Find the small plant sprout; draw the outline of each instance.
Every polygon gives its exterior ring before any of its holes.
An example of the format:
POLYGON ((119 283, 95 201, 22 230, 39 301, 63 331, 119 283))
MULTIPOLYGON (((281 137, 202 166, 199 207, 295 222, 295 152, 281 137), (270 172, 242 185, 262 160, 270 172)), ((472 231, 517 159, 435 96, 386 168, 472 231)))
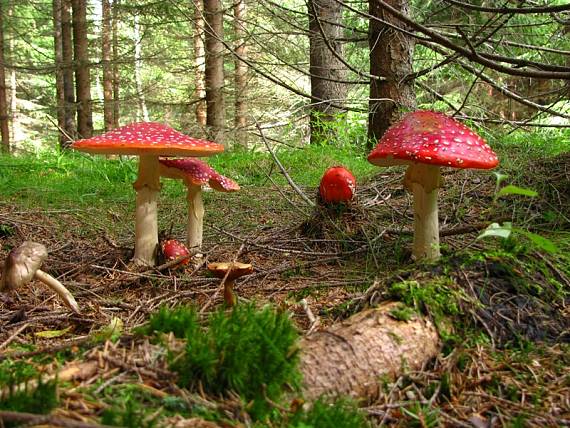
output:
POLYGON ((234 292, 234 285, 237 278, 253 273, 253 266, 249 264, 237 262, 217 262, 213 263, 209 263, 207 267, 210 272, 215 276, 222 279, 225 278, 224 285, 224 301, 227 306, 232 307, 237 303, 237 298, 234 292))
POLYGON ((95 154, 108 154, 131 155, 139 156, 139 164, 138 177, 133 186, 136 191, 135 246, 134 261, 139 264, 155 266, 158 242, 157 202, 160 189, 159 156, 208 156, 223 152, 224 146, 215 143, 190 137, 178 132, 164 124, 152 122, 141 122, 124 126, 92 138, 75 141, 71 147, 77 150, 95 154))
POLYGON ((25 241, 18 247, 14 249, 7 255, 0 284, 0 291, 7 291, 14 290, 36 279, 43 283, 59 295, 65 304, 74 312, 80 313, 79 307, 73 295, 64 287, 62 283, 39 268, 47 257, 48 253, 46 248, 43 244, 30 241, 25 241))
POLYGON ((356 185, 356 180, 352 173, 349 170, 342 166, 334 166, 327 169, 323 175, 319 187, 319 196, 321 201, 326 204, 332 204, 347 203, 351 201, 354 196, 356 185))
POLYGON ((164 177, 176 179, 182 179, 187 188, 188 215, 187 232, 187 245, 191 253, 196 254, 202 246, 203 228, 204 206, 202 198, 202 186, 208 184, 212 189, 223 192, 234 192, 240 189, 239 185, 234 181, 218 173, 206 163, 197 159, 187 158, 189 159, 160 159, 160 175, 164 177))
POLYGON ((415 111, 407 114, 398 122, 388 129, 377 145, 368 157, 368 161, 375 165, 382 166, 408 165, 403 185, 413 193, 414 205, 414 234, 413 255, 416 260, 425 259, 432 260, 440 257, 437 193, 441 184, 440 167, 491 169, 498 165, 498 158, 486 141, 463 124, 441 113, 430 111, 415 111))

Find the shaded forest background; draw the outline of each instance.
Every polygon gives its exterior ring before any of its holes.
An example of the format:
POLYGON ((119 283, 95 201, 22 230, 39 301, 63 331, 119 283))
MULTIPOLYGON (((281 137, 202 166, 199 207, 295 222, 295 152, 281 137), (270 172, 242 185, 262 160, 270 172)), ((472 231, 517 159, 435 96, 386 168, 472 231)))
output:
POLYGON ((2 0, 1 5, 0 114, 3 147, 7 152, 68 145, 73 139, 90 136, 130 122, 144 120, 162 121, 193 136, 213 138, 229 147, 255 147, 261 130, 274 140, 294 145, 326 142, 368 145, 369 137, 377 137, 404 111, 418 107, 438 110, 485 126, 508 125, 508 130, 529 126, 563 128, 569 126, 570 110, 570 5, 563 1, 546 2, 510 1, 501 2, 444 0, 400 0, 340 1, 336 0, 236 1, 205 0, 171 1, 2 0))

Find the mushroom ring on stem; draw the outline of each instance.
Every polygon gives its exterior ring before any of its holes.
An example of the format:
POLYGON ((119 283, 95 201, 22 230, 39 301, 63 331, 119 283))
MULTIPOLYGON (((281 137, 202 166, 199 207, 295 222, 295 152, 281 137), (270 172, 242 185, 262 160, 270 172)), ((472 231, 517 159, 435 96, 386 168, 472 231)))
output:
POLYGON ((205 162, 198 159, 187 158, 185 159, 160 159, 160 175, 164 177, 176 179, 182 179, 187 188, 188 213, 187 234, 187 247, 192 254, 197 253, 200 249, 202 244, 204 208, 202 197, 202 186, 208 184, 212 189, 223 192, 231 192, 238 191, 240 188, 236 182, 218 173, 205 162))
POLYGON ((234 285, 237 278, 253 273, 253 266, 249 264, 237 262, 214 262, 207 265, 208 270, 215 276, 221 279, 225 278, 224 285, 224 301, 227 306, 232 307, 237 303, 237 298, 234 292, 234 285))
POLYGON ((436 259, 440 256, 437 193, 441 184, 440 167, 491 169, 498 165, 498 158, 486 141, 463 124, 441 113, 430 111, 416 111, 407 114, 398 122, 388 129, 372 152, 368 155, 368 162, 380 166, 409 165, 405 175, 404 184, 407 189, 413 192, 414 204, 414 233, 413 256, 417 259, 436 259))
POLYGON ((80 313, 79 307, 73 295, 64 287, 62 283, 55 278, 40 269, 40 266, 47 257, 48 253, 46 247, 42 244, 30 241, 24 241, 20 246, 10 251, 4 263, 4 267, 2 277, 0 283, 0 291, 7 291, 14 290, 36 279, 42 282, 59 295, 65 304, 74 312, 80 313))
POLYGON ((95 137, 74 142, 71 147, 77 150, 95 154, 108 154, 131 155, 139 156, 139 164, 138 177, 133 186, 136 192, 135 245, 134 261, 144 265, 155 265, 158 245, 157 201, 160 188, 159 164, 158 156, 209 156, 222 152, 225 148, 219 144, 204 140, 192 138, 181 133, 164 124, 152 122, 140 122, 124 126, 95 137))

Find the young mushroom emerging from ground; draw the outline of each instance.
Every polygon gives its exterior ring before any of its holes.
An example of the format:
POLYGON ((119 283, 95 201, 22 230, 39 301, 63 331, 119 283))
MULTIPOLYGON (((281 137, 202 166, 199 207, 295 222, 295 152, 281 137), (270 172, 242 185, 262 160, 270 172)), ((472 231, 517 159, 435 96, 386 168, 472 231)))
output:
POLYGON ((413 256, 417 259, 437 259, 440 255, 437 195, 441 184, 440 167, 491 169, 498 165, 498 158, 486 141, 463 124, 441 113, 429 111, 415 111, 407 114, 398 122, 388 129, 377 145, 368 157, 368 161, 379 166, 409 165, 405 175, 404 184, 407 189, 413 192, 414 204, 414 233, 413 256))
POLYGON ((124 126, 95 137, 74 142, 71 147, 77 150, 95 154, 108 154, 131 155, 139 156, 138 177, 133 186, 136 191, 135 246, 134 261, 144 265, 155 265, 158 242, 157 201, 160 188, 159 165, 158 156, 208 156, 223 152, 224 146, 215 143, 190 137, 178 132, 164 124, 152 122, 141 122, 124 126))
POLYGON ((322 203, 327 204, 332 204, 347 203, 351 201, 354 195, 356 187, 356 180, 352 173, 349 170, 342 166, 333 166, 326 170, 321 179, 319 187, 319 198, 322 203))
POLYGON ((160 175, 164 177, 176 179, 182 179, 187 188, 188 213, 187 232, 187 244, 189 251, 193 254, 199 252, 202 244, 203 230, 204 205, 202 198, 202 185, 207 184, 214 190, 225 192, 231 192, 240 190, 239 185, 234 181, 221 175, 206 163, 197 159, 188 158, 186 159, 160 159, 160 175))
POLYGON ((214 262, 207 265, 208 270, 215 276, 221 279, 225 278, 224 287, 224 301, 227 306, 232 307, 237 303, 237 298, 234 292, 235 279, 253 273, 253 266, 249 264, 237 262, 214 262))
POLYGON ((184 244, 174 239, 169 239, 161 242, 161 249, 163 258, 166 263, 174 261, 180 259, 179 262, 171 266, 172 269, 177 269, 189 264, 191 254, 187 248, 184 244))
POLYGON ((25 241, 18 247, 10 251, 6 258, 0 283, 0 291, 7 291, 14 290, 23 286, 35 279, 40 281, 46 285, 60 296, 64 303, 74 312, 80 313, 79 307, 73 295, 64 287, 62 283, 39 268, 47 257, 48 253, 46 247, 42 244, 30 241, 25 241))

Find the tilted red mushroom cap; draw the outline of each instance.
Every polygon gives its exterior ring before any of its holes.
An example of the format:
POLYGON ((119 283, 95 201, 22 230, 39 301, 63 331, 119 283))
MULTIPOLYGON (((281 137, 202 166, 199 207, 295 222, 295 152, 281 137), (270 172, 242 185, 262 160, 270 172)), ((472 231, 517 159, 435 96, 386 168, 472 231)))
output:
POLYGON ((186 158, 184 159, 160 159, 159 162, 164 166, 168 168, 173 168, 180 171, 172 175, 165 172, 166 176, 177 175, 173 178, 185 178, 195 185, 202 185, 208 183, 210 187, 216 190, 226 192, 238 191, 241 187, 233 180, 218 173, 205 162, 198 159, 186 158))
POLYGON ((448 116, 441 113, 430 111, 416 111, 407 114, 398 122, 388 129, 377 145, 368 157, 368 161, 375 165, 384 166, 398 165, 414 163, 422 163, 459 168, 491 169, 498 165, 498 157, 484 139, 475 133, 465 125, 448 116))
POLYGON ((186 256, 180 263, 175 265, 174 267, 185 265, 189 263, 190 252, 185 245, 178 241, 173 239, 169 239, 162 242, 161 247, 164 258, 167 262, 186 256))
POLYGON ((323 202, 328 203, 337 203, 350 201, 353 197, 356 185, 356 180, 352 173, 347 169, 341 166, 333 166, 325 171, 320 182, 319 191, 320 196, 323 202))
POLYGON ((101 135, 87 139, 76 141, 70 146, 74 149, 90 153, 103 154, 138 155, 144 154, 160 156, 208 156, 224 151, 223 145, 205 140, 193 138, 176 131, 167 125, 155 122, 138 122, 118 128, 101 135))

